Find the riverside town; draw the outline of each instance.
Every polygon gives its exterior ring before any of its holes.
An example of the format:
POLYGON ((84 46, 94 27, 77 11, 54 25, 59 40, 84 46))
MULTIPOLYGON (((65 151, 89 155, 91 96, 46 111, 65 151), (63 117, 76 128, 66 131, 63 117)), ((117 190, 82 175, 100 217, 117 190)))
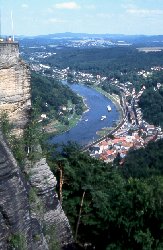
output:
POLYGON ((0 0, 0 250, 163 250, 163 28, 163 0, 103 0, 89 1, 85 0, 11 1, 0 0))

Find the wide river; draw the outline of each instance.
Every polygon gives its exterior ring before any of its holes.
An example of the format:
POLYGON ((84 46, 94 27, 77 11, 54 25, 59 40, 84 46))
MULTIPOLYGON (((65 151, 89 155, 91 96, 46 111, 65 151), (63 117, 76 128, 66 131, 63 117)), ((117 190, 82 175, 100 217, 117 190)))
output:
POLYGON ((119 113, 116 108, 115 104, 109 99, 95 90, 91 88, 84 85, 78 84, 72 84, 68 86, 75 92, 84 98, 87 105, 89 109, 87 112, 83 113, 81 120, 78 122, 76 126, 72 128, 68 131, 64 133, 54 137, 49 141, 52 143, 58 143, 60 144, 65 143, 65 145, 68 141, 72 141, 76 142, 82 146, 86 145, 90 143, 99 138, 99 136, 95 133, 105 127, 112 127, 113 123, 119 119, 119 113), (112 109, 111 112, 108 112, 107 107, 107 105, 110 105, 112 109), (102 120, 101 119, 102 116, 106 116, 106 119, 102 120))

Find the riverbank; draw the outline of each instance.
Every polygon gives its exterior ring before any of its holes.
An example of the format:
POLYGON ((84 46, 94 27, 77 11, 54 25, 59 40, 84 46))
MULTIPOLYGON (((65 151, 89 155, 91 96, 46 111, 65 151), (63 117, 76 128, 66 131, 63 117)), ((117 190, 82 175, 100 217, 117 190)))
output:
POLYGON ((95 145, 101 141, 105 140, 109 135, 113 135, 123 124, 125 119, 125 116, 123 108, 115 97, 96 86, 93 86, 91 87, 97 91, 102 94, 113 102, 116 107, 116 108, 120 115, 118 122, 115 127, 105 127, 95 133, 97 134, 101 137, 95 141, 94 141, 82 149, 84 150, 82 151, 86 151, 90 146, 95 145))
MULTIPOLYGON (((44 131, 48 134, 49 137, 59 135, 68 131, 78 124, 78 123, 81 119, 83 115, 83 114, 89 110, 89 108, 87 105, 86 100, 83 96, 79 95, 82 98, 83 102, 83 108, 84 112, 83 111, 82 115, 78 115, 74 112, 71 116, 69 115, 65 115, 64 118, 68 120, 67 124, 65 124, 61 122, 56 119, 51 119, 49 123, 44 127, 44 131)), ((114 96, 101 89, 100 87, 94 86, 87 86, 86 84, 82 84, 78 83, 78 85, 81 85, 93 88, 94 89, 101 94, 106 97, 113 102, 119 114, 119 119, 113 122, 115 124, 110 127, 103 128, 99 131, 96 131, 96 134, 102 137, 107 134, 107 132, 111 130, 121 122, 124 116, 122 107, 121 107, 120 103, 120 99, 118 96, 114 95, 114 96)), ((63 84, 68 84, 64 82, 63 84)))
POLYGON ((124 112, 122 106, 120 104, 120 98, 118 97, 116 97, 103 90, 100 87, 94 86, 91 87, 112 101, 116 107, 116 108, 119 113, 119 120, 115 121, 113 125, 111 126, 113 127, 105 127, 95 133, 99 136, 100 136, 101 140, 105 137, 107 136, 115 130, 115 128, 119 126, 120 125, 124 118, 124 112))
MULTIPOLYGON (((82 119, 79 120, 75 126, 66 132, 56 136, 50 140, 54 143, 66 143, 69 141, 73 141, 78 143, 83 146, 86 145, 99 138, 97 131, 103 130, 104 133, 104 128, 108 128, 106 130, 107 135, 112 127, 112 130, 115 123, 115 127, 118 122, 119 124, 120 114, 118 105, 115 105, 111 100, 111 98, 109 98, 110 102, 106 97, 106 93, 101 93, 95 89, 83 84, 73 84, 71 87, 72 90, 79 94, 79 95, 84 97, 83 101, 88 104, 89 110, 90 111, 82 113, 82 119), (111 102, 112 102, 111 106, 112 108, 111 112, 107 112, 107 105, 111 102), (101 119, 101 118, 105 113, 106 119, 102 120, 101 119)), ((103 135, 101 133, 100 137, 103 135)))
POLYGON ((118 98, 117 98, 114 96, 103 90, 99 87, 95 86, 92 86, 92 88, 96 89, 96 90, 112 101, 116 107, 118 112, 119 112, 120 116, 119 122, 121 122, 124 117, 124 114, 123 109, 119 102, 118 103, 118 98))
POLYGON ((83 102, 83 110, 84 110, 82 114, 80 115, 78 115, 74 112, 73 114, 65 116, 66 119, 67 117, 68 123, 69 124, 65 124, 59 121, 55 118, 56 119, 51 119, 49 123, 45 126, 44 127, 44 132, 47 133, 48 137, 56 136, 61 134, 67 132, 75 126, 76 126, 81 119, 84 113, 88 111, 89 111, 89 107, 87 106, 85 98, 84 99, 81 95, 80 97, 82 98, 83 102))

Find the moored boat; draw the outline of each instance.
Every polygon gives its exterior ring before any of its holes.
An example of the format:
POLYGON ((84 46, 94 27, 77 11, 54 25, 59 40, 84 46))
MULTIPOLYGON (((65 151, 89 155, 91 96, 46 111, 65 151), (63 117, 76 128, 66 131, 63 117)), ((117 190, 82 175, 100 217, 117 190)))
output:
POLYGON ((111 106, 109 105, 108 104, 107 109, 110 113, 111 109, 111 106))

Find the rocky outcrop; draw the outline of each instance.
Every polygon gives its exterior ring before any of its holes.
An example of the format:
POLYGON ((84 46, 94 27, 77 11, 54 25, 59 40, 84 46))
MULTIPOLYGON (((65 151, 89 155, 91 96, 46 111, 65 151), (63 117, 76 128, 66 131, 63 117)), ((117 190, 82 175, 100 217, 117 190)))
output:
MULTIPOLYGON (((69 245, 73 242, 72 235, 69 223, 59 202, 57 194, 55 190, 56 184, 56 179, 47 164, 45 158, 42 158, 34 163, 28 161, 23 172, 22 172, 3 138, 3 137, 0 131, 0 226, 0 250, 14 249, 41 250, 45 250, 54 249, 55 244, 59 244, 59 246, 64 247, 69 245), (15 244, 19 244, 19 248, 16 248, 15 244), (25 180, 24 176, 29 179, 25 180)), ((19 55, 18 43, 2 42, 0 44, 0 113, 3 111, 8 112, 9 120, 14 126, 14 134, 18 135, 22 134, 24 128, 28 121, 29 110, 31 107, 30 80, 30 72, 29 68, 24 62, 20 60, 19 55)))
POLYGON ((0 132, 0 226, 0 249, 5 250, 10 249, 14 249, 15 245, 13 244, 19 244, 19 249, 35 249, 44 250, 48 249, 46 241, 42 233, 42 229, 38 221, 32 218, 30 211, 30 207, 27 189, 26 185, 20 170, 12 154, 4 140, 0 132), (37 236, 37 241, 36 238, 36 234, 37 236))
POLYGON ((32 166, 28 162, 26 169, 29 179, 31 186, 33 187, 37 194, 40 199, 42 206, 42 217, 41 219, 40 213, 36 213, 35 215, 38 220, 41 220, 41 223, 48 229, 53 228, 55 231, 55 236, 59 243, 62 247, 65 246, 72 244, 73 241, 72 234, 68 220, 61 206, 56 192, 55 189, 57 183, 55 178, 48 165, 45 158, 42 158, 38 161, 32 166))
POLYGON ((26 164, 26 172, 29 179, 29 183, 25 180, 19 167, 6 143, 3 138, 0 132, 0 226, 0 250, 14 249, 15 244, 19 243, 19 249, 38 250, 49 250, 49 245, 52 241, 62 247, 70 245, 73 241, 70 226, 67 218, 58 200, 58 197, 55 191, 56 184, 56 180, 47 163, 45 158, 41 159, 34 164, 26 164), (34 189, 35 195, 30 192, 34 189))
POLYGON ((13 124, 14 128, 14 133, 18 135, 23 133, 22 131, 26 124, 28 120, 29 110, 31 107, 30 79, 30 72, 29 68, 19 57, 19 51, 17 43, 0 43, 0 112, 4 111, 8 113, 9 119, 12 124, 13 124))
POLYGON ((11 42, 8 41, 4 42, 0 42, 0 69, 5 68, 7 68, 18 63, 19 59, 19 46, 18 42, 11 42))

